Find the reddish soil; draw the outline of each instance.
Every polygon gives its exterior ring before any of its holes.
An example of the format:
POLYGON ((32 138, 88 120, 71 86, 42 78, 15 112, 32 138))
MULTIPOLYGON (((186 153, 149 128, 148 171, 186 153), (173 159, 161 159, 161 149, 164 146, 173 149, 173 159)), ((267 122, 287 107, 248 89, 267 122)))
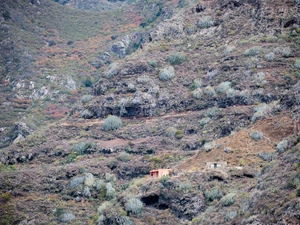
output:
POLYGON ((253 125, 251 129, 242 130, 233 134, 215 141, 217 147, 208 152, 204 150, 200 150, 196 156, 189 159, 178 167, 178 169, 190 170, 205 169, 205 162, 220 161, 226 161, 228 164, 228 166, 243 166, 260 167, 264 162, 258 155, 259 152, 274 152, 276 144, 282 140, 285 137, 293 133, 293 121, 289 118, 285 116, 270 119, 262 120, 253 125), (264 136, 262 140, 255 141, 248 135, 253 131, 258 131, 263 132, 264 136), (233 152, 229 153, 224 152, 224 147, 230 147, 233 152))

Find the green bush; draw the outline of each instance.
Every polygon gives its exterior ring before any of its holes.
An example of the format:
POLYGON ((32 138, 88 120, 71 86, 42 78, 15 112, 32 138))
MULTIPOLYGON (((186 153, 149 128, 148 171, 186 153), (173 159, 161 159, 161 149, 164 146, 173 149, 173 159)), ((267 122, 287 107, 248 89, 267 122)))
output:
POLYGON ((160 89, 158 85, 156 85, 153 81, 150 87, 149 86, 148 93, 150 94, 155 95, 159 92, 159 88, 160 89))
POLYGON ((218 85, 216 89, 216 92, 219 93, 226 93, 231 87, 231 82, 227 81, 225 82, 223 82, 218 85))
POLYGON ((234 193, 230 193, 228 194, 221 199, 223 205, 227 207, 228 206, 232 205, 235 201, 235 195, 234 193))
POLYGON ((216 107, 211 107, 213 108, 208 108, 205 113, 206 116, 213 117, 217 115, 218 114, 218 110, 220 110, 216 107))
MULTIPOLYGON (((125 216, 120 216, 118 219, 118 224, 123 225, 134 225, 136 224, 132 221, 131 220, 129 217, 124 215, 125 216)), ((125 210, 124 212, 126 213, 125 210)))
POLYGON ((126 107, 128 103, 130 100, 129 98, 121 98, 118 103, 118 108, 119 106, 120 110, 119 112, 121 116, 126 115, 127 113, 126 107))
POLYGON ((248 69, 252 69, 257 67, 259 60, 259 59, 255 57, 252 57, 248 59, 245 61, 245 67, 248 69))
POLYGON ((186 192, 190 189, 192 188, 192 184, 189 182, 182 182, 181 184, 180 182, 179 188, 181 191, 186 192))
POLYGON ((211 119, 208 117, 204 117, 206 118, 202 118, 199 123, 200 123, 201 127, 202 126, 208 123, 211 119))
POLYGON ((223 194, 221 190, 218 188, 212 188, 214 189, 206 190, 204 193, 204 195, 207 201, 212 201, 216 199, 218 199, 218 200, 222 198, 223 194))
POLYGON ((160 158, 156 156, 155 156, 149 160, 155 164, 158 164, 162 163, 163 160, 160 158))
POLYGON ((266 40, 265 38, 266 42, 271 42, 272 43, 277 42, 278 38, 274 36, 268 36, 267 38, 266 36, 266 40))
POLYGON ((215 91, 214 88, 209 85, 210 86, 208 86, 204 89, 204 93, 207 95, 211 96, 215 95, 215 91))
POLYGON ((104 189, 106 185, 105 186, 105 181, 101 179, 97 180, 96 181, 96 185, 95 185, 97 190, 104 189))
POLYGON ((232 98, 236 96, 238 92, 239 91, 234 90, 233 88, 229 88, 226 92, 226 97, 228 98, 232 98))
POLYGON ((269 104, 267 104, 263 103, 259 105, 254 108, 255 112, 251 119, 252 122, 254 122, 259 119, 263 117, 268 113, 270 113, 274 110, 276 109, 280 109, 280 105, 278 105, 278 101, 275 101, 269 104))
POLYGON ((282 153, 286 151, 288 147, 288 140, 284 140, 280 142, 279 142, 276 147, 276 151, 280 153, 282 153))
POLYGON ((7 202, 11 200, 11 196, 10 192, 6 192, 2 194, 1 197, 4 202, 7 202))
POLYGON ((95 185, 96 180, 92 173, 85 173, 85 183, 84 181, 85 185, 86 185, 90 187, 92 186, 96 186, 95 185))
POLYGON ((201 89, 202 88, 199 88, 195 89, 192 93, 193 97, 197 99, 201 99, 202 93, 203 93, 201 89))
POLYGON ((124 152, 121 152, 117 157, 117 159, 123 162, 125 162, 130 161, 131 157, 128 153, 124 152))
POLYGON ((70 187, 71 189, 76 187, 84 183, 85 179, 85 176, 80 176, 82 177, 76 177, 72 178, 71 182, 70 183, 70 187))
POLYGON ((169 179, 170 177, 167 175, 165 175, 161 177, 159 181, 161 184, 165 184, 169 179))
POLYGON ((300 173, 299 170, 296 174, 291 177, 286 181, 285 188, 290 189, 295 189, 300 187, 300 173))
POLYGON ((106 131, 115 130, 120 129, 118 128, 122 127, 122 122, 120 118, 116 116, 112 115, 113 116, 108 116, 104 121, 102 125, 102 130, 106 131))
POLYGON ((265 161, 269 161, 273 160, 274 156, 274 153, 270 152, 266 153, 260 152, 259 151, 258 156, 265 161))
POLYGON ((251 48, 246 50, 244 53, 245 56, 252 57, 257 55, 260 54, 261 48, 259 46, 255 46, 251 48))
POLYGON ((119 73, 118 67, 118 63, 114 62, 113 64, 112 62, 109 66, 109 70, 107 74, 107 78, 111 78, 115 76, 119 73))
POLYGON ((68 222, 75 219, 75 217, 73 213, 67 212, 63 212, 58 216, 58 220, 61 222, 68 222))
POLYGON ((185 29, 188 35, 189 34, 190 35, 194 33, 195 31, 195 26, 191 25, 185 28, 185 29))
POLYGON ((100 214, 97 220, 97 224, 103 224, 104 219, 105 221, 105 216, 101 214, 101 216, 100 214))
POLYGON ((105 180, 108 182, 115 182, 116 180, 116 178, 114 174, 112 174, 106 173, 105 176, 105 180))
POLYGON ((227 222, 235 218, 238 214, 236 210, 231 210, 228 212, 227 213, 225 217, 225 221, 227 221, 227 222))
POLYGON ((91 195, 90 188, 87 186, 84 187, 83 196, 88 198, 92 196, 91 195))
POLYGON ((84 95, 83 97, 82 95, 81 102, 84 104, 92 100, 93 98, 93 96, 91 95, 84 95))
POLYGON ((274 60, 275 58, 275 53, 274 52, 270 52, 268 53, 264 56, 265 60, 270 61, 270 62, 274 60))
POLYGON ((161 70, 160 69, 159 75, 159 79, 164 81, 172 79, 175 75, 175 72, 173 67, 172 66, 168 66, 170 67, 165 68, 161 70))
POLYGON ((215 146, 215 143, 213 142, 209 142, 211 143, 205 143, 203 147, 206 152, 208 152, 212 150, 215 146))
POLYGON ((295 61, 294 66, 295 68, 300 69, 300 58, 297 58, 295 61))
POLYGON ((185 61, 186 60, 186 56, 181 53, 178 52, 174 54, 169 56, 168 59, 169 63, 172 65, 178 65, 185 61))
POLYGON ((229 153, 233 152, 231 151, 233 150, 229 147, 225 147, 224 150, 224 152, 229 153))
POLYGON ((257 141, 262 139, 263 137, 263 133, 258 131, 254 131, 249 134, 249 135, 253 140, 257 141))
POLYGON ((283 57, 289 57, 291 55, 291 51, 290 47, 286 47, 282 49, 281 53, 283 57))
POLYGON ((107 183, 106 186, 106 197, 109 199, 113 199, 111 198, 115 197, 116 193, 115 187, 114 189, 111 183, 107 183))
POLYGON ((167 128, 165 132, 168 137, 174 137, 176 133, 177 129, 173 127, 168 127, 170 128, 167 128))
POLYGON ((104 215, 106 210, 107 209, 111 207, 112 207, 112 203, 107 201, 104 202, 99 206, 97 210, 99 215, 104 215))
POLYGON ((99 192, 97 196, 97 198, 101 200, 105 200, 106 194, 106 188, 104 183, 104 187, 102 187, 98 190, 99 192))
POLYGON ((137 82, 141 84, 145 84, 149 82, 150 78, 148 76, 144 75, 142 76, 141 76, 137 78, 137 82))
POLYGON ((177 130, 175 134, 175 137, 178 139, 180 139, 184 137, 184 133, 183 130, 177 130))
POLYGON ((87 77, 84 82, 85 87, 91 87, 92 85, 92 81, 90 77, 87 77))
POLYGON ((241 209, 241 213, 242 215, 246 213, 249 209, 250 208, 250 204, 249 200, 245 199, 243 203, 240 205, 241 209))
MULTIPOLYGON (((17 166, 16 168, 16 165, 5 165, 1 163, 0 164, 0 172, 12 171, 16 170, 17 166)), ((0 152, 0 157, 1 155, 1 150, 0 152)))
POLYGON ((198 23, 198 27, 201 28, 208 28, 214 25, 214 24, 213 20, 211 16, 206 16, 202 18, 201 18, 198 23))
POLYGON ((136 90, 134 84, 130 83, 127 85, 128 92, 129 91, 134 92, 136 90))
POLYGON ((125 206, 125 210, 129 213, 132 213, 138 215, 142 212, 143 206, 143 204, 139 199, 135 198, 130 198, 127 202, 125 206))
POLYGON ((202 86, 202 82, 201 79, 195 79, 193 83, 190 88, 192 92, 193 91, 196 89, 201 87, 202 86))
POLYGON ((152 60, 148 61, 148 63, 151 67, 156 68, 157 66, 157 61, 155 60, 152 60))
POLYGON ((235 46, 229 46, 231 45, 227 46, 226 51, 225 49, 225 54, 229 54, 235 50, 236 49, 235 46))
POLYGON ((71 148, 71 151, 76 153, 76 155, 81 155, 85 154, 86 150, 92 146, 92 143, 81 142, 79 143, 74 144, 71 148))

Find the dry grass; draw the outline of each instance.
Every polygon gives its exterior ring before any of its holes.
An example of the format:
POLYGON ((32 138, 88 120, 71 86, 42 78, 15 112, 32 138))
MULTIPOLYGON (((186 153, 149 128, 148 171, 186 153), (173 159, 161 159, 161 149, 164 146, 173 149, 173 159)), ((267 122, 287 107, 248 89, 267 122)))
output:
POLYGON ((275 118, 259 121, 250 129, 242 130, 231 135, 223 138, 221 138, 215 141, 217 148, 215 148, 209 152, 199 151, 197 155, 178 166, 178 169, 190 170, 201 169, 205 169, 205 162, 218 161, 226 161, 228 164, 228 166, 242 166, 261 167, 259 166, 265 162, 256 155, 260 152, 275 152, 275 144, 282 140, 285 137, 293 133, 293 124, 291 119, 286 116, 281 117, 279 116, 275 118), (254 130, 263 132, 264 136, 262 140, 256 141, 252 139, 249 135, 250 132, 254 131, 254 130), (228 153, 224 152, 224 147, 230 147, 233 151, 232 153, 228 153))

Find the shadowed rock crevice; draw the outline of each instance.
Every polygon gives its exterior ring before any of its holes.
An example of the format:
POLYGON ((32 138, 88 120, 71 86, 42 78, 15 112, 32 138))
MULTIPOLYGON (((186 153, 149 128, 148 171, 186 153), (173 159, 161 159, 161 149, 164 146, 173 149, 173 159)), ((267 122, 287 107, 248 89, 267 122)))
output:
POLYGON ((142 196, 141 201, 147 206, 157 207, 158 205, 159 199, 159 195, 150 195, 148 196, 143 197, 142 196))

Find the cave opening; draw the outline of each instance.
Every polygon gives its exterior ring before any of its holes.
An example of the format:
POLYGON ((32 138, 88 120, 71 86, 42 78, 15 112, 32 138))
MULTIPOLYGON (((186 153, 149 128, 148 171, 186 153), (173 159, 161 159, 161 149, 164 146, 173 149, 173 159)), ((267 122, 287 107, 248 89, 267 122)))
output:
POLYGON ((146 206, 152 206, 156 207, 158 203, 159 199, 159 196, 157 195, 152 195, 154 196, 150 196, 142 197, 141 200, 145 205, 146 203, 146 206))
POLYGON ((220 181, 224 181, 224 179, 222 177, 218 176, 211 176, 209 180, 210 181, 214 181, 215 180, 220 181))
POLYGON ((169 208, 170 207, 166 204, 159 204, 159 195, 154 195, 150 196, 142 197, 141 200, 147 207, 152 207, 156 208, 160 210, 165 210, 169 208))
POLYGON ((158 207, 158 209, 163 210, 165 210, 169 208, 169 206, 165 204, 160 204, 158 207))

